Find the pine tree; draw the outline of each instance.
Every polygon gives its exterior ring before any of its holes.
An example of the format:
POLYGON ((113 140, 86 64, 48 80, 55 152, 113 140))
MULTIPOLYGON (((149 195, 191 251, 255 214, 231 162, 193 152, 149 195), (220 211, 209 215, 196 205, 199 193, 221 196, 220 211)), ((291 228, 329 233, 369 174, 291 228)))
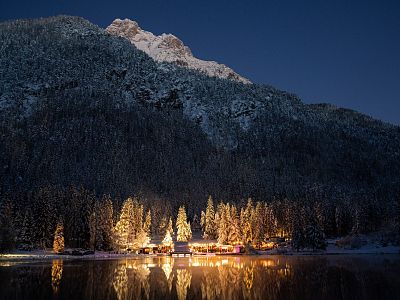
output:
POLYGON ((166 231, 169 231, 172 236, 174 235, 173 226, 172 218, 170 216, 168 223, 167 228, 166 226, 166 231))
POLYGON ((177 236, 177 241, 187 242, 188 241, 192 238, 192 234, 191 230, 190 223, 187 222, 187 217, 184 206, 181 206, 178 211, 177 222, 176 220, 177 236))
POLYGON ((305 219, 306 213, 304 207, 299 207, 297 203, 293 203, 291 207, 288 209, 288 213, 290 225, 287 226, 290 228, 291 244, 292 248, 298 251, 306 247, 306 241, 304 232, 306 224, 305 219))
POLYGON ((204 234, 206 222, 206 215, 204 211, 201 211, 200 224, 203 232, 204 234))
POLYGON ((166 216, 163 216, 158 226, 158 234, 161 235, 165 235, 166 233, 167 228, 168 224, 168 220, 166 216))
POLYGON ((338 206, 335 209, 335 218, 336 232, 338 236, 342 236, 346 233, 344 212, 342 208, 343 207, 338 206))
POLYGON ((96 244, 96 240, 97 238, 97 243, 101 237, 98 232, 98 228, 96 212, 96 208, 97 204, 95 204, 95 206, 92 212, 90 213, 89 218, 89 236, 90 234, 89 247, 91 249, 95 249, 97 245, 96 244))
POLYGON ((253 226, 252 222, 253 208, 252 200, 253 199, 249 198, 245 209, 242 208, 241 211, 240 218, 240 222, 242 230, 242 239, 244 243, 248 243, 253 241, 253 226))
MULTIPOLYGON (((144 247, 150 242, 151 236, 151 212, 149 209, 146 215, 145 220, 142 224, 142 227, 136 235, 135 239, 134 240, 134 244, 138 247, 144 247)), ((138 209, 136 213, 139 215, 139 214, 143 212, 143 208, 139 206, 137 206, 138 209)))
POLYGON ((307 248, 311 248, 313 250, 319 249, 323 250, 326 249, 326 245, 325 238, 324 234, 320 227, 315 223, 308 225, 305 230, 305 245, 307 248))
POLYGON ((113 205, 112 201, 110 197, 103 201, 103 202, 101 206, 100 217, 99 215, 101 233, 102 237, 102 244, 100 245, 100 249, 105 250, 111 250, 113 247, 113 213, 114 215, 113 209, 113 205))
POLYGON ((133 228, 133 202, 131 198, 128 198, 124 203, 122 207, 121 213, 118 221, 114 229, 116 246, 120 249, 127 249, 132 242, 133 228))
POLYGON ((291 236, 291 247, 297 251, 304 248, 306 243, 301 221, 299 217, 297 217, 293 219, 292 229, 291 236))
POLYGON ((33 220, 32 215, 29 209, 25 211, 25 212, 21 227, 19 233, 18 241, 19 245, 19 249, 26 250, 31 250, 33 247, 33 240, 34 236, 33 229, 33 220))
POLYGON ((204 231, 203 238, 206 239, 215 239, 216 237, 216 229, 215 218, 215 214, 212 197, 210 196, 209 196, 206 209, 204 223, 204 231))
POLYGON ((265 209, 264 216, 265 214, 264 229, 264 233, 265 239, 276 236, 278 228, 278 221, 275 215, 272 205, 269 205, 265 204, 265 209))
POLYGON ((252 243, 255 245, 259 246, 263 240, 264 238, 264 220, 265 222, 264 213, 264 206, 261 202, 257 202, 255 208, 252 212, 251 219, 252 233, 253 231, 252 243))
POLYGON ((163 240, 162 243, 163 244, 168 246, 172 245, 173 242, 171 234, 169 230, 167 230, 163 240))
POLYGON ((143 232, 142 234, 143 228, 143 218, 144 210, 143 205, 140 204, 137 198, 134 198, 132 202, 132 234, 131 239, 134 240, 138 239, 140 234, 140 238, 143 238, 143 232))
POLYGON ((64 228, 62 224, 60 223, 58 223, 54 234, 53 249, 54 252, 56 253, 60 253, 64 252, 64 228))
POLYGON ((7 200, 3 200, 0 204, 0 252, 13 249, 15 246, 15 231, 13 219, 13 207, 11 201, 7 200))
POLYGON ((218 212, 219 219, 218 228, 218 243, 221 244, 226 244, 228 240, 228 232, 229 228, 228 225, 228 221, 227 210, 229 209, 229 204, 225 205, 225 204, 221 202, 218 206, 217 210, 218 212))
POLYGON ((145 233, 146 233, 149 238, 151 238, 151 212, 149 209, 146 215, 145 221, 143 225, 143 229, 145 233))
POLYGON ((57 224, 57 212, 54 206, 54 202, 52 198, 52 192, 50 188, 46 187, 40 189, 38 193, 35 196, 33 210, 33 216, 35 232, 35 238, 37 245, 42 248, 51 247, 51 242, 53 239, 53 231, 57 224))
POLYGON ((230 210, 228 205, 227 209, 226 209, 228 217, 228 233, 227 240, 229 244, 234 244, 238 243, 241 239, 241 237, 239 219, 237 212, 236 206, 232 205, 231 204, 230 210))
POLYGON ((193 218, 192 225, 192 230, 195 231, 201 231, 202 228, 200 224, 200 221, 197 214, 195 214, 193 218))
POLYGON ((229 242, 232 244, 236 244, 240 242, 241 236, 240 227, 240 223, 238 214, 236 206, 232 205, 231 207, 231 211, 230 218, 229 217, 230 222, 229 233, 230 233, 229 238, 229 242))
POLYGON ((133 245, 136 247, 146 247, 150 241, 150 238, 147 232, 143 228, 139 233, 137 236, 137 238, 133 241, 133 245))

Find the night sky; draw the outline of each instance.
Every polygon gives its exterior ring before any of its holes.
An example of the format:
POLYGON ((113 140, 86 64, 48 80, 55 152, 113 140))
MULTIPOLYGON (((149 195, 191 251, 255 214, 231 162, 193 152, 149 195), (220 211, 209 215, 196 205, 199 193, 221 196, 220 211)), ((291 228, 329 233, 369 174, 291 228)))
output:
POLYGON ((0 0, 0 20, 43 17, 60 14, 76 15, 81 16, 104 28, 116 18, 130 18, 136 20, 142 28, 156 34, 173 33, 192 49, 193 54, 202 59, 215 60, 231 67, 240 74, 255 82, 269 84, 284 90, 296 93, 307 103, 329 102, 338 106, 354 109, 380 119, 400 125, 400 1, 352 1, 334 0, 306 1, 296 0, 255 1, 189 0, 183 1, 167 0, 125 1, 121 0, 103 1, 65 0, 0 0))

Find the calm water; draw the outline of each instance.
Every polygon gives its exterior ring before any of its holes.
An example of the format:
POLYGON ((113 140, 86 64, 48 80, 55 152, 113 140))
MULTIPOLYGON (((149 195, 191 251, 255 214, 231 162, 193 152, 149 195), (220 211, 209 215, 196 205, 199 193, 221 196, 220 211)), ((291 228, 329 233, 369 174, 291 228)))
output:
POLYGON ((341 256, 319 257, 208 257, 177 258, 165 257, 152 257, 137 259, 90 261, 67 261, 57 260, 42 262, 17 263, 0 261, 0 299, 353 299, 400 299, 400 256, 341 256))

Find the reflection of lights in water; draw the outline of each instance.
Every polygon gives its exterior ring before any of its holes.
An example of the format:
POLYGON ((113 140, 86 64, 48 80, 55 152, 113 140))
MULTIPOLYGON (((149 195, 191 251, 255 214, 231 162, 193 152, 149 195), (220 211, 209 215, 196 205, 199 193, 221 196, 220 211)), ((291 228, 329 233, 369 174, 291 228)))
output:
POLYGON ((58 293, 61 281, 63 269, 63 261, 59 259, 56 259, 52 261, 51 277, 53 293, 55 294, 58 293))
POLYGON ((162 265, 162 269, 164 272, 167 279, 168 281, 169 279, 171 274, 173 269, 172 270, 172 265, 168 263, 166 263, 162 265))
POLYGON ((186 299, 188 290, 190 287, 192 275, 189 269, 177 269, 177 275, 176 288, 178 299, 181 300, 186 299))
POLYGON ((267 268, 271 268, 276 266, 275 260, 271 259, 266 259, 268 260, 264 260, 261 262, 262 266, 266 267, 267 268))
POLYGON ((113 286, 115 290, 118 300, 123 299, 126 297, 128 290, 128 281, 127 268, 125 264, 121 264, 116 267, 116 268, 114 272, 113 282, 113 286))
POLYGON ((201 294, 208 299, 223 298, 230 299, 235 298, 236 293, 244 293, 244 297, 253 298, 260 294, 260 282, 258 278, 266 276, 275 289, 279 290, 283 281, 292 276, 290 264, 284 259, 265 258, 255 259, 244 257, 216 256, 218 257, 196 256, 189 258, 153 257, 137 260, 128 259, 116 269, 113 284, 118 299, 123 299, 132 297, 145 298, 150 296, 150 286, 158 283, 154 282, 154 277, 149 275, 155 267, 166 276, 158 277, 162 282, 162 290, 171 296, 175 286, 177 299, 185 299, 189 296, 189 290, 191 286, 191 281, 197 282, 197 276, 201 276, 201 294))
POLYGON ((244 280, 245 286, 248 290, 252 290, 251 289, 253 285, 254 275, 254 268, 253 266, 251 267, 246 267, 244 271, 244 280))
POLYGON ((168 257, 161 266, 162 269, 166 277, 167 281, 168 290, 171 292, 173 284, 173 277, 174 279, 173 270, 173 258, 172 261, 170 257, 168 257))

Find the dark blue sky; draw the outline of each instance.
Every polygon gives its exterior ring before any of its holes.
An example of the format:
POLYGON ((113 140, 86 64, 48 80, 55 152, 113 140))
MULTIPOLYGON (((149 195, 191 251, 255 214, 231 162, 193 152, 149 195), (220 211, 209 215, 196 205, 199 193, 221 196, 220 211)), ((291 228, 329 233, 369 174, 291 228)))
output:
POLYGON ((213 60, 226 64, 254 82, 270 84, 278 88, 296 93, 306 102, 328 102, 342 107, 351 108, 389 122, 400 124, 400 1, 383 0, 367 1, 322 0, 318 1, 296 0, 253 1, 217 0, 179 1, 171 0, 147 1, 119 0, 102 1, 66 0, 18 0, 8 1, 2 0, 0 4, 0 20, 41 17, 59 14, 78 15, 88 19, 102 27, 106 27, 114 18, 130 18, 138 21, 142 28, 157 34, 165 32, 174 34, 184 41, 198 58, 213 60))

